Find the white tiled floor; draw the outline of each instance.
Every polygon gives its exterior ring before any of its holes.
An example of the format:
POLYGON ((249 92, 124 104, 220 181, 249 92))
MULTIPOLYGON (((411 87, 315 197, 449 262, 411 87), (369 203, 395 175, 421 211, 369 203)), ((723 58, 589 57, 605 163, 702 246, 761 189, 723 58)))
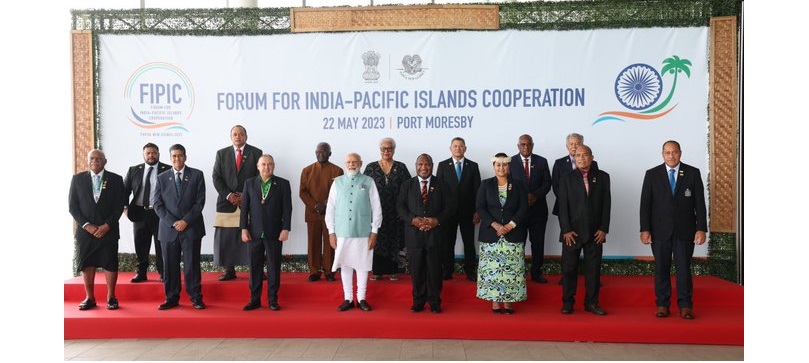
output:
POLYGON ((178 338, 174 339, 117 339, 95 340, 64 340, 64 360, 86 361, 117 360, 125 361, 142 360, 213 360, 217 361, 234 360, 246 361, 267 360, 341 361, 347 360, 482 360, 532 361, 541 360, 561 361, 574 360, 662 360, 666 361, 691 360, 714 360, 727 361, 744 360, 744 346, 603 343, 519 341, 371 339, 197 339, 178 338))

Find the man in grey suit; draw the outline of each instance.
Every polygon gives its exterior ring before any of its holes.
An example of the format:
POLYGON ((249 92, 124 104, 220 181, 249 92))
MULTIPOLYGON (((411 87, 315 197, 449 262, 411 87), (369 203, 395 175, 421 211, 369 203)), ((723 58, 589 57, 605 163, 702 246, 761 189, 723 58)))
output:
POLYGON ((223 275, 219 276, 220 281, 236 279, 235 265, 249 265, 249 250, 246 244, 242 243, 239 225, 242 191, 245 181, 259 174, 256 166, 259 158, 262 154, 262 150, 247 144, 247 131, 242 125, 236 125, 230 130, 231 145, 222 149, 217 152, 212 175, 214 186, 217 192, 216 214, 214 222, 215 231, 214 242, 214 265, 223 266, 225 270, 223 275))
POLYGON ((195 309, 204 309, 205 305, 202 299, 200 262, 201 240, 206 233, 202 212, 206 198, 204 176, 202 171, 188 167, 184 164, 187 158, 184 146, 177 144, 170 147, 170 155, 173 168, 159 175, 157 181, 155 199, 152 203, 160 219, 159 228, 159 238, 162 248, 164 263, 164 286, 166 301, 158 306, 159 311, 179 306, 180 282, 180 263, 182 258, 186 290, 195 309))
POLYGON ((144 162, 130 167, 124 179, 124 189, 127 196, 131 193, 132 198, 125 210, 128 219, 133 222, 134 245, 137 262, 137 268, 135 276, 131 280, 132 284, 147 281, 147 271, 149 264, 149 254, 153 239, 155 244, 156 266, 161 283, 163 279, 163 266, 162 251, 158 237, 158 228, 159 220, 150 201, 154 199, 157 175, 171 168, 168 164, 159 162, 159 147, 152 143, 147 143, 143 148, 143 154, 144 162))

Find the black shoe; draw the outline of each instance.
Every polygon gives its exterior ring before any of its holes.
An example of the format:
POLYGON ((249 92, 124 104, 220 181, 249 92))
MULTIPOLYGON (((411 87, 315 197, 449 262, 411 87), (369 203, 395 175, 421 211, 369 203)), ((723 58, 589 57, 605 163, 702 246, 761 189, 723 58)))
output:
POLYGON ((539 283, 544 284, 548 283, 548 279, 541 275, 537 275, 539 276, 532 276, 532 281, 539 283))
POLYGON ((132 283, 137 283, 147 281, 147 278, 145 274, 141 274, 137 273, 130 281, 132 283))
POLYGON ((361 310, 364 311, 371 311, 372 309, 370 305, 368 304, 366 300, 360 300, 358 305, 361 310))
POLYGON ((605 310, 603 310, 598 304, 595 304, 591 305, 586 305, 585 307, 585 311, 587 311, 597 315, 601 315, 602 316, 607 314, 605 310))
POLYGON ((559 285, 562 285, 563 283, 563 278, 560 277, 560 278, 558 282, 559 285))
POLYGON ((235 273, 235 271, 227 271, 227 272, 219 276, 218 279, 220 281, 226 281, 236 279, 237 277, 235 273))
POLYGON ((260 301, 259 301, 255 300, 257 301, 251 301, 246 305, 243 308, 243 310, 247 311, 254 310, 260 308, 260 301))
POLYGON ((319 280, 320 279, 320 275, 319 273, 317 274, 312 274, 308 277, 308 281, 310 282, 314 282, 319 280))
POLYGON ((494 309, 493 307, 492 312, 495 314, 502 314, 503 310, 500 308, 494 309))
POLYGON ((158 310, 165 310, 179 306, 179 303, 176 301, 172 302, 166 301, 165 302, 159 305, 158 310))
POLYGON ((503 313, 507 315, 511 315, 514 314, 514 310, 510 308, 504 308, 503 311, 503 313))
POLYGON ((119 308, 119 303, 117 299, 118 298, 113 297, 107 301, 107 305, 106 306, 108 310, 115 310, 119 308))
POLYGON ((564 315, 572 314, 573 312, 573 308, 572 304, 564 304, 562 308, 561 309, 561 314, 566 314, 564 315))
POLYGON ((79 310, 86 310, 94 308, 97 306, 96 301, 93 299, 84 299, 79 305, 79 310))
POLYGON ((467 275, 467 279, 473 282, 477 282, 477 276, 475 275, 467 275))
POLYGON ((264 273, 262 273, 262 280, 266 281, 267 279, 268 281, 268 276, 266 272, 264 273))
POLYGON ((415 303, 411 306, 410 310, 411 312, 415 312, 414 313, 423 311, 424 307, 424 304, 415 304, 415 303))
POLYGON ((206 306, 204 302, 200 300, 201 301, 193 302, 192 301, 192 306, 196 309, 201 310, 206 308, 206 306))
POLYGON ((345 300, 344 301, 337 309, 339 311, 346 311, 354 308, 354 304, 353 301, 345 300))
POLYGON ((334 282, 335 280, 335 278, 334 273, 330 273, 325 275, 325 280, 330 282, 334 282))
POLYGON ((451 280, 453 278, 452 274, 446 274, 443 276, 443 280, 451 280))
POLYGON ((435 306, 434 308, 432 305, 430 309, 431 313, 438 314, 442 312, 442 310, 440 306, 435 306))
POLYGON ((274 311, 277 311, 281 309, 279 304, 276 302, 271 302, 269 305, 270 309, 274 311))

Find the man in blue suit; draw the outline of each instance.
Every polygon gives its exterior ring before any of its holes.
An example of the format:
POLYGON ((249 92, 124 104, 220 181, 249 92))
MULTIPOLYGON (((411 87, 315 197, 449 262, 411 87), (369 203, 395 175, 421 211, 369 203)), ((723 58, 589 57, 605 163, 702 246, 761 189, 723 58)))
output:
POLYGON ((186 290, 195 309, 204 309, 205 305, 202 299, 200 263, 201 241, 206 232, 202 212, 206 200, 204 177, 202 171, 185 166, 187 156, 184 146, 177 144, 170 147, 170 157, 173 168, 158 176, 153 206, 160 220, 158 237, 162 247, 164 266, 164 286, 166 301, 158 306, 159 311, 179 306, 180 282, 180 262, 182 258, 186 290))
POLYGON ((662 154, 664 163, 648 170, 645 175, 642 188, 640 208, 640 239, 643 244, 651 244, 655 262, 655 290, 657 310, 656 317, 663 318, 668 316, 671 296, 671 273, 672 255, 674 259, 676 274, 677 302, 681 317, 685 319, 694 319, 692 297, 693 287, 690 266, 695 245, 701 245, 706 241, 707 222, 704 189, 699 169, 680 162, 681 148, 677 141, 670 140, 663 144, 662 154))
POLYGON ((531 244, 532 261, 531 272, 532 281, 540 283, 547 283, 547 279, 543 275, 542 267, 544 262, 544 240, 548 214, 548 209, 546 197, 551 188, 551 175, 547 159, 533 153, 534 144, 531 135, 524 134, 520 136, 517 144, 519 153, 513 156, 510 165, 510 174, 515 182, 521 182, 528 193, 528 201, 529 209, 526 217, 528 232, 531 244))

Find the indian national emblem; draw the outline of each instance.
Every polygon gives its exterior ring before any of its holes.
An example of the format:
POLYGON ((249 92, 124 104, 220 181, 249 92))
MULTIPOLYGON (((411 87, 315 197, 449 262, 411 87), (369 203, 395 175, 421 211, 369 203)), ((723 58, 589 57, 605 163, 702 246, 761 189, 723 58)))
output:
POLYGON ((362 54, 363 62, 365 66, 365 71, 363 74, 363 78, 368 81, 375 81, 379 79, 380 75, 377 69, 379 62, 380 58, 380 54, 373 51, 368 51, 362 54))

